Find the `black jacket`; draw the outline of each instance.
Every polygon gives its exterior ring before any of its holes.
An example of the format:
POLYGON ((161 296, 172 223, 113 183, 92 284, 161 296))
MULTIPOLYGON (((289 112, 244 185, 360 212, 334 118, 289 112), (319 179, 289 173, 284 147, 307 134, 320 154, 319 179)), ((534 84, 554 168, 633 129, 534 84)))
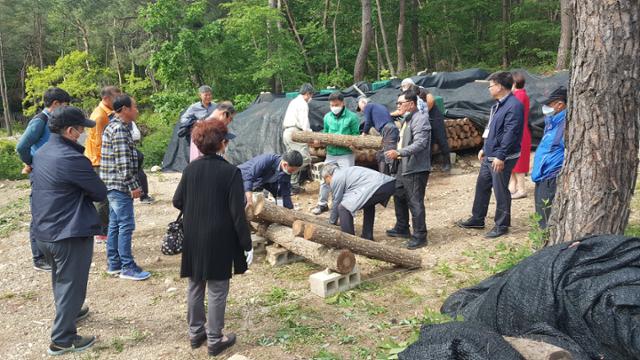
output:
POLYGON ((196 281, 211 280, 226 280, 232 277, 232 266, 235 274, 244 273, 247 269, 244 251, 251 250, 251 237, 244 210, 245 198, 240 170, 217 155, 208 155, 190 163, 183 171, 181 180, 173 197, 173 206, 183 211, 184 238, 181 268, 181 277, 189 277, 196 281))
POLYGON ((513 94, 509 94, 504 100, 498 102, 492 108, 492 117, 489 124, 489 134, 484 143, 483 150, 485 156, 497 158, 504 161, 508 156, 516 154, 520 152, 521 143, 524 125, 524 108, 522 104, 513 94))
POLYGON ((104 184, 95 172, 89 159, 83 155, 84 147, 57 134, 51 134, 49 141, 36 152, 33 159, 33 170, 31 174, 32 188, 32 227, 31 231, 37 241, 53 242, 69 238, 94 236, 100 232, 100 221, 93 203, 103 201, 106 197, 107 190, 104 184))

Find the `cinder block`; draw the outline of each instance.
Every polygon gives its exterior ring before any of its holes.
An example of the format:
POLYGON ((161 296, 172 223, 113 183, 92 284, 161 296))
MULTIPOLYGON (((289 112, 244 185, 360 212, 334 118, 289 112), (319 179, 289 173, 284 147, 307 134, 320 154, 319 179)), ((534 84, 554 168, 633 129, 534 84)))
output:
POLYGON ((321 171, 325 164, 324 162, 317 162, 319 163, 312 164, 311 168, 312 178, 314 180, 320 182, 324 181, 323 180, 321 176, 321 171))
POLYGON ((355 266, 351 273, 343 275, 338 273, 333 272, 329 269, 310 275, 309 279, 311 292, 321 297, 326 298, 341 292, 349 290, 357 286, 361 283, 361 276, 358 268, 355 266))
POLYGON ((280 266, 304 260, 304 258, 293 253, 286 249, 276 245, 266 246, 267 260, 272 266, 280 266))
POLYGON ((266 253, 266 249, 267 241, 264 237, 261 236, 256 234, 252 234, 251 237, 252 243, 252 247, 255 255, 261 254, 265 254, 266 253))
POLYGON ((451 164, 455 164, 456 162, 457 154, 453 152, 450 152, 449 157, 450 155, 450 162, 451 164))

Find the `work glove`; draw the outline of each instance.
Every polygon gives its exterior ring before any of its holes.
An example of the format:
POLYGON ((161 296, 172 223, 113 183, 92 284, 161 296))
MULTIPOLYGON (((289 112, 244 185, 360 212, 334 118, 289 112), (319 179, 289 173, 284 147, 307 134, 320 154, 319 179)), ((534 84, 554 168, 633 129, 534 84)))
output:
POLYGON ((253 259, 253 249, 252 248, 249 252, 245 251, 245 254, 247 266, 248 266, 252 263, 253 259))

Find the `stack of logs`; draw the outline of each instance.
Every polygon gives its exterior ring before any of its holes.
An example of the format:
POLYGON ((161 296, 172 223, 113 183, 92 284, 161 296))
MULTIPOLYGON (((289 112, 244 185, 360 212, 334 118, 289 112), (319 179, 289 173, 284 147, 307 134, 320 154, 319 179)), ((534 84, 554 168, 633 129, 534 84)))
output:
MULTIPOLYGON (((470 119, 465 118, 463 119, 445 119, 445 126, 449 145, 452 151, 477 147, 482 144, 482 137, 470 119)), ((437 145, 434 145, 433 149, 435 154, 439 150, 437 145)))
POLYGON ((412 269, 421 267, 421 258, 416 254, 408 250, 379 243, 341 232, 339 228, 326 223, 326 219, 320 219, 312 215, 278 206, 274 202, 265 201, 263 197, 258 195, 254 199, 254 205, 247 208, 247 219, 258 224, 257 229, 260 235, 294 253, 320 265, 342 274, 350 273, 355 266, 356 262, 354 254, 359 254, 367 257, 384 261, 412 269))

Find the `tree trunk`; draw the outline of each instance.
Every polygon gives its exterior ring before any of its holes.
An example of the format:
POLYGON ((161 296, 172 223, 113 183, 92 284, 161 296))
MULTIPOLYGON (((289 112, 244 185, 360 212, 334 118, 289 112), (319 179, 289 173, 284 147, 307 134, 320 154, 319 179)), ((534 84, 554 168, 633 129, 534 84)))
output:
POLYGON ((343 232, 337 229, 310 223, 304 223, 304 238, 327 246, 348 249, 357 254, 399 265, 408 268, 420 268, 422 264, 421 258, 415 253, 409 250, 399 248, 368 240, 349 234, 343 232))
POLYGON ((340 0, 337 1, 336 10, 332 24, 333 38, 334 47, 335 63, 335 68, 337 69, 340 67, 339 64, 338 48, 337 41, 336 25, 338 13, 339 13, 340 0))
POLYGON ((406 16, 405 15, 405 0, 399 0, 399 20, 397 34, 397 44, 396 42, 397 50, 397 73, 402 74, 405 70, 406 63, 404 53, 404 32, 406 16))
POLYGON ((502 0, 502 20, 503 24, 502 35, 502 67, 506 69, 509 67, 509 55, 508 36, 510 24, 510 0, 502 0))
POLYGON ((419 58, 418 60, 419 52, 419 27, 418 18, 417 14, 418 6, 417 0, 412 0, 412 7, 413 11, 411 17, 411 25, 412 47, 412 55, 411 59, 412 63, 412 69, 414 73, 417 73, 419 68, 419 58))
POLYGON ((591 234, 623 234, 628 223, 630 203, 636 183, 638 162, 640 103, 638 92, 640 85, 640 2, 632 0, 610 2, 585 0, 572 2, 575 16, 572 44, 572 64, 569 97, 568 115, 565 134, 566 149, 564 166, 558 178, 558 191, 552 207, 550 244, 572 241, 591 234))
POLYGON ((11 122, 12 122, 10 109, 9 108, 9 103, 7 89, 6 81, 6 77, 4 51, 4 46, 3 42, 2 33, 0 33, 0 91, 2 99, 3 111, 3 115, 5 124, 7 131, 8 136, 12 136, 12 131, 11 122))
POLYGON ((522 355, 525 360, 572 360, 573 358, 569 352, 557 346, 542 342, 523 338, 517 338, 504 336, 503 338, 517 351, 522 355))
POLYGON ((388 43, 385 29, 384 28, 384 23, 382 17, 382 11, 380 3, 381 0, 376 0, 377 12, 378 21, 381 34, 383 42, 383 46, 386 60, 388 68, 390 72, 391 76, 395 76, 395 72, 393 64, 390 56, 388 43))
POLYGON ((311 241, 306 240, 293 234, 291 228, 277 224, 270 224, 267 228, 261 235, 292 252, 305 258, 314 263, 342 274, 347 274, 351 272, 355 266, 356 262, 355 256, 351 251, 344 249, 333 249, 311 241))
MULTIPOLYGON (((36 50, 39 68, 44 70, 44 35, 42 19, 42 15, 39 8, 36 11, 35 20, 36 50)), ((38 1, 36 6, 40 4, 38 1)))
POLYGON ((330 6, 330 0, 325 0, 324 10, 323 15, 323 20, 322 24, 323 26, 323 30, 325 30, 326 31, 328 15, 329 10, 330 6))
POLYGON ((380 80, 380 74, 382 70, 383 66, 383 61, 381 53, 379 48, 379 44, 378 39, 377 30, 374 30, 374 41, 376 53, 376 57, 377 71, 376 80, 380 80))
POLYGON ((556 70, 562 70, 567 68, 568 60, 568 56, 571 49, 571 36, 573 17, 571 11, 571 0, 560 0, 561 18, 561 34, 558 48, 556 70))
POLYGON ((250 220, 282 224, 291 227, 295 220, 302 220, 306 222, 327 225, 327 220, 312 215, 278 206, 274 202, 265 201, 262 196, 256 196, 253 207, 254 211, 252 216, 247 216, 250 220))
POLYGON ((354 68, 354 81, 357 82, 364 80, 367 70, 367 59, 371 43, 373 36, 373 32, 371 16, 371 0, 361 0, 362 8, 361 38, 360 48, 357 56, 354 68))
POLYGON ((112 47, 115 65, 116 70, 118 77, 119 86, 122 87, 123 81, 122 73, 121 72, 119 60, 115 43, 116 41, 115 31, 117 28, 116 20, 114 17, 113 22, 113 27, 112 31, 114 31, 113 35, 112 36, 112 47))
POLYGON ((346 147, 353 146, 357 148, 368 149, 380 149, 382 146, 382 137, 378 136, 362 136, 346 135, 325 133, 304 131, 294 131, 292 134, 292 140, 297 142, 306 143, 312 143, 316 140, 325 145, 332 145, 346 147))
POLYGON ((313 80, 314 76, 314 72, 309 61, 306 49, 305 49, 303 41, 297 29, 296 24, 291 12, 288 4, 286 0, 282 0, 285 10, 287 17, 288 24, 296 40, 296 42, 300 48, 301 53, 305 62, 305 65, 307 69, 307 73, 313 80))

